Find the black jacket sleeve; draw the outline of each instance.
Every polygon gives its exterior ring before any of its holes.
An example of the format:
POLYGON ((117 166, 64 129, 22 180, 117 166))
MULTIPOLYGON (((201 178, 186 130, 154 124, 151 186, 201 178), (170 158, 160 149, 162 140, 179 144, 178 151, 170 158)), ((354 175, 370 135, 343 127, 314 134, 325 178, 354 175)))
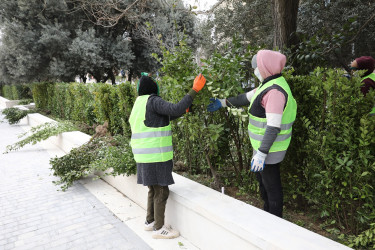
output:
POLYGON ((173 120, 180 117, 186 113, 186 108, 190 107, 196 94, 195 90, 191 90, 190 92, 181 99, 181 101, 176 104, 171 103, 164 100, 159 96, 155 95, 150 96, 147 103, 146 110, 146 116, 145 125, 149 127, 158 127, 167 126, 170 120, 173 120))
POLYGON ((189 94, 186 94, 181 100, 181 101, 176 104, 171 103, 164 100, 160 97, 156 97, 152 98, 152 107, 155 112, 160 115, 170 116, 175 117, 180 117, 184 114, 186 113, 186 109, 192 105, 193 99, 189 94))
POLYGON ((235 97, 231 97, 226 99, 226 103, 228 107, 237 107, 248 106, 250 103, 246 96, 246 92, 235 97))

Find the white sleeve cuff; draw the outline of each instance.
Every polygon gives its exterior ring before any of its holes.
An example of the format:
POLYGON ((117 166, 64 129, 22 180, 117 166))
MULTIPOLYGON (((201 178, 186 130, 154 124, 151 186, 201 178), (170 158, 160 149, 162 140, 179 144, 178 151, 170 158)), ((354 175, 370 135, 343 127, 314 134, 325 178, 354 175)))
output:
POLYGON ((251 102, 251 100, 255 93, 256 89, 257 88, 253 89, 253 90, 246 93, 246 96, 249 102, 251 102))
POLYGON ((256 151, 256 155, 257 155, 264 159, 266 158, 267 154, 264 153, 258 150, 256 151))
POLYGON ((267 126, 270 126, 279 128, 281 127, 282 115, 283 114, 267 113, 266 112, 267 126))
POLYGON ((219 100, 221 103, 222 107, 227 107, 226 100, 227 99, 219 99, 219 100))

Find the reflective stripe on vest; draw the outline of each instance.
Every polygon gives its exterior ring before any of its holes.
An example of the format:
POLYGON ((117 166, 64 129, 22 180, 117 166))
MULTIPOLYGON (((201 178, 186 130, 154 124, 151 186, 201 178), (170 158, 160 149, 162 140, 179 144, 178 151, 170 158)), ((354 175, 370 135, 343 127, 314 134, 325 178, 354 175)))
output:
POLYGON ((149 95, 144 95, 138 97, 135 102, 130 116, 129 121, 131 128, 132 132, 131 141, 131 145, 134 158, 137 163, 145 163, 164 162, 172 159, 173 157, 172 134, 170 125, 164 127, 154 128, 148 127, 144 124, 146 112, 146 107, 149 95))
POLYGON ((261 118, 250 114, 251 107, 258 96, 265 90, 273 85, 277 85, 283 89, 287 93, 288 97, 285 108, 283 112, 281 125, 280 130, 276 138, 269 151, 269 153, 284 151, 286 151, 290 143, 292 134, 292 126, 295 120, 296 116, 297 105, 288 84, 283 77, 279 77, 268 82, 256 90, 254 95, 251 100, 249 108, 249 122, 248 129, 249 135, 253 149, 257 151, 260 146, 262 141, 266 130, 267 124, 266 118, 261 118))
MULTIPOLYGON (((361 81, 365 80, 365 79, 369 78, 375 82, 375 73, 372 73, 362 78, 361 81)), ((371 110, 369 115, 372 116, 374 116, 375 114, 375 102, 374 105, 372 109, 373 110, 371 110)))
POLYGON ((171 136, 172 134, 172 132, 170 131, 154 131, 150 132, 146 132, 134 133, 132 134, 131 139, 136 139, 149 138, 154 137, 171 136))
MULTIPOLYGON (((250 122, 250 123, 256 127, 261 128, 266 128, 267 124, 268 123, 264 122, 253 120, 252 119, 248 121, 250 122)), ((292 122, 288 124, 281 124, 281 125, 280 129, 283 130, 287 130, 291 128, 292 128, 292 126, 294 122, 292 122)))
POLYGON ((171 146, 165 146, 167 147, 151 148, 133 148, 132 150, 133 154, 147 154, 160 153, 169 152, 173 150, 173 147, 171 146))
MULTIPOLYGON (((291 137, 292 133, 291 131, 290 133, 286 134, 278 134, 278 135, 275 140, 275 142, 278 142, 286 140, 290 137, 291 137)), ((249 129, 248 134, 249 132, 249 137, 253 139, 258 141, 262 141, 264 136, 262 135, 256 134, 252 132, 249 129)))

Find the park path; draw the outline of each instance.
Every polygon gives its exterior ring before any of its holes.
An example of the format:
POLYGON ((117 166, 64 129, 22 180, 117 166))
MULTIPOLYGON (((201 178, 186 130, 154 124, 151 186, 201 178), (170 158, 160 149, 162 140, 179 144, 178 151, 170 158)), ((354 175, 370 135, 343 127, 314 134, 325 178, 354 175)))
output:
MULTIPOLYGON (((20 125, 10 125, 6 122, 0 122, 0 249, 101 249, 152 249, 120 220, 91 193, 79 183, 70 188, 66 192, 58 191, 59 188, 51 182, 58 179, 51 174, 49 163, 50 156, 46 150, 37 145, 27 146, 17 151, 6 154, 3 154, 7 145, 12 144, 19 140, 16 136, 24 132, 20 125)), ((3 120, 3 115, 0 114, 0 121, 3 120)))

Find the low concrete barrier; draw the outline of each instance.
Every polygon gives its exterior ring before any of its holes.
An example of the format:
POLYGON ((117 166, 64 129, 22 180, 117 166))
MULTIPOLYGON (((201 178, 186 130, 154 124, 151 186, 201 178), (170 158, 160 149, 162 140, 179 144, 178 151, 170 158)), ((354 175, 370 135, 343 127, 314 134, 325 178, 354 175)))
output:
POLYGON ((12 107, 17 108, 21 110, 25 110, 26 111, 30 109, 24 105, 16 105, 12 107))
MULTIPOLYGON (((176 184, 170 186, 170 196, 167 203, 166 214, 166 223, 171 225, 178 230, 186 239, 199 248, 204 249, 296 249, 350 249, 345 246, 287 221, 279 218, 252 206, 221 193, 174 173, 173 176, 176 184)), ((136 176, 112 176, 99 173, 105 181, 146 210, 148 188, 136 183, 136 176)), ((64 133, 50 141, 68 153, 71 148, 81 145, 91 138, 87 135, 77 131, 64 133)), ((28 114, 28 125, 35 126, 53 120, 38 114, 28 114)))
POLYGON ((0 96, 0 108, 5 109, 3 108, 8 108, 12 107, 16 105, 18 105, 19 101, 20 100, 9 100, 5 98, 0 96))
MULTIPOLYGON (((179 231, 188 240, 196 246, 202 249, 296 249, 351 249, 345 246, 266 212, 262 210, 211 189, 207 187, 174 173, 175 185, 170 185, 170 195, 167 203, 166 214, 166 224, 170 224, 179 231)), ((145 209, 147 205, 147 196, 148 188, 136 183, 136 176, 102 176, 104 180, 110 184, 136 203, 145 209)))
MULTIPOLYGON (((47 142, 51 143, 59 148, 66 153, 69 153, 72 148, 74 148, 78 147, 87 142, 92 138, 88 135, 84 133, 77 131, 73 131, 71 132, 66 132, 62 133, 57 136, 53 136, 48 139, 47 142)), ((27 120, 26 124, 30 125, 29 126, 33 127, 46 123, 57 122, 49 118, 38 113, 34 113, 32 114, 28 114, 26 118, 27 120)))
POLYGON ((35 104, 33 103, 29 103, 31 104, 23 105, 16 105, 12 107, 17 108, 21 110, 28 110, 33 109, 35 108, 35 104))

